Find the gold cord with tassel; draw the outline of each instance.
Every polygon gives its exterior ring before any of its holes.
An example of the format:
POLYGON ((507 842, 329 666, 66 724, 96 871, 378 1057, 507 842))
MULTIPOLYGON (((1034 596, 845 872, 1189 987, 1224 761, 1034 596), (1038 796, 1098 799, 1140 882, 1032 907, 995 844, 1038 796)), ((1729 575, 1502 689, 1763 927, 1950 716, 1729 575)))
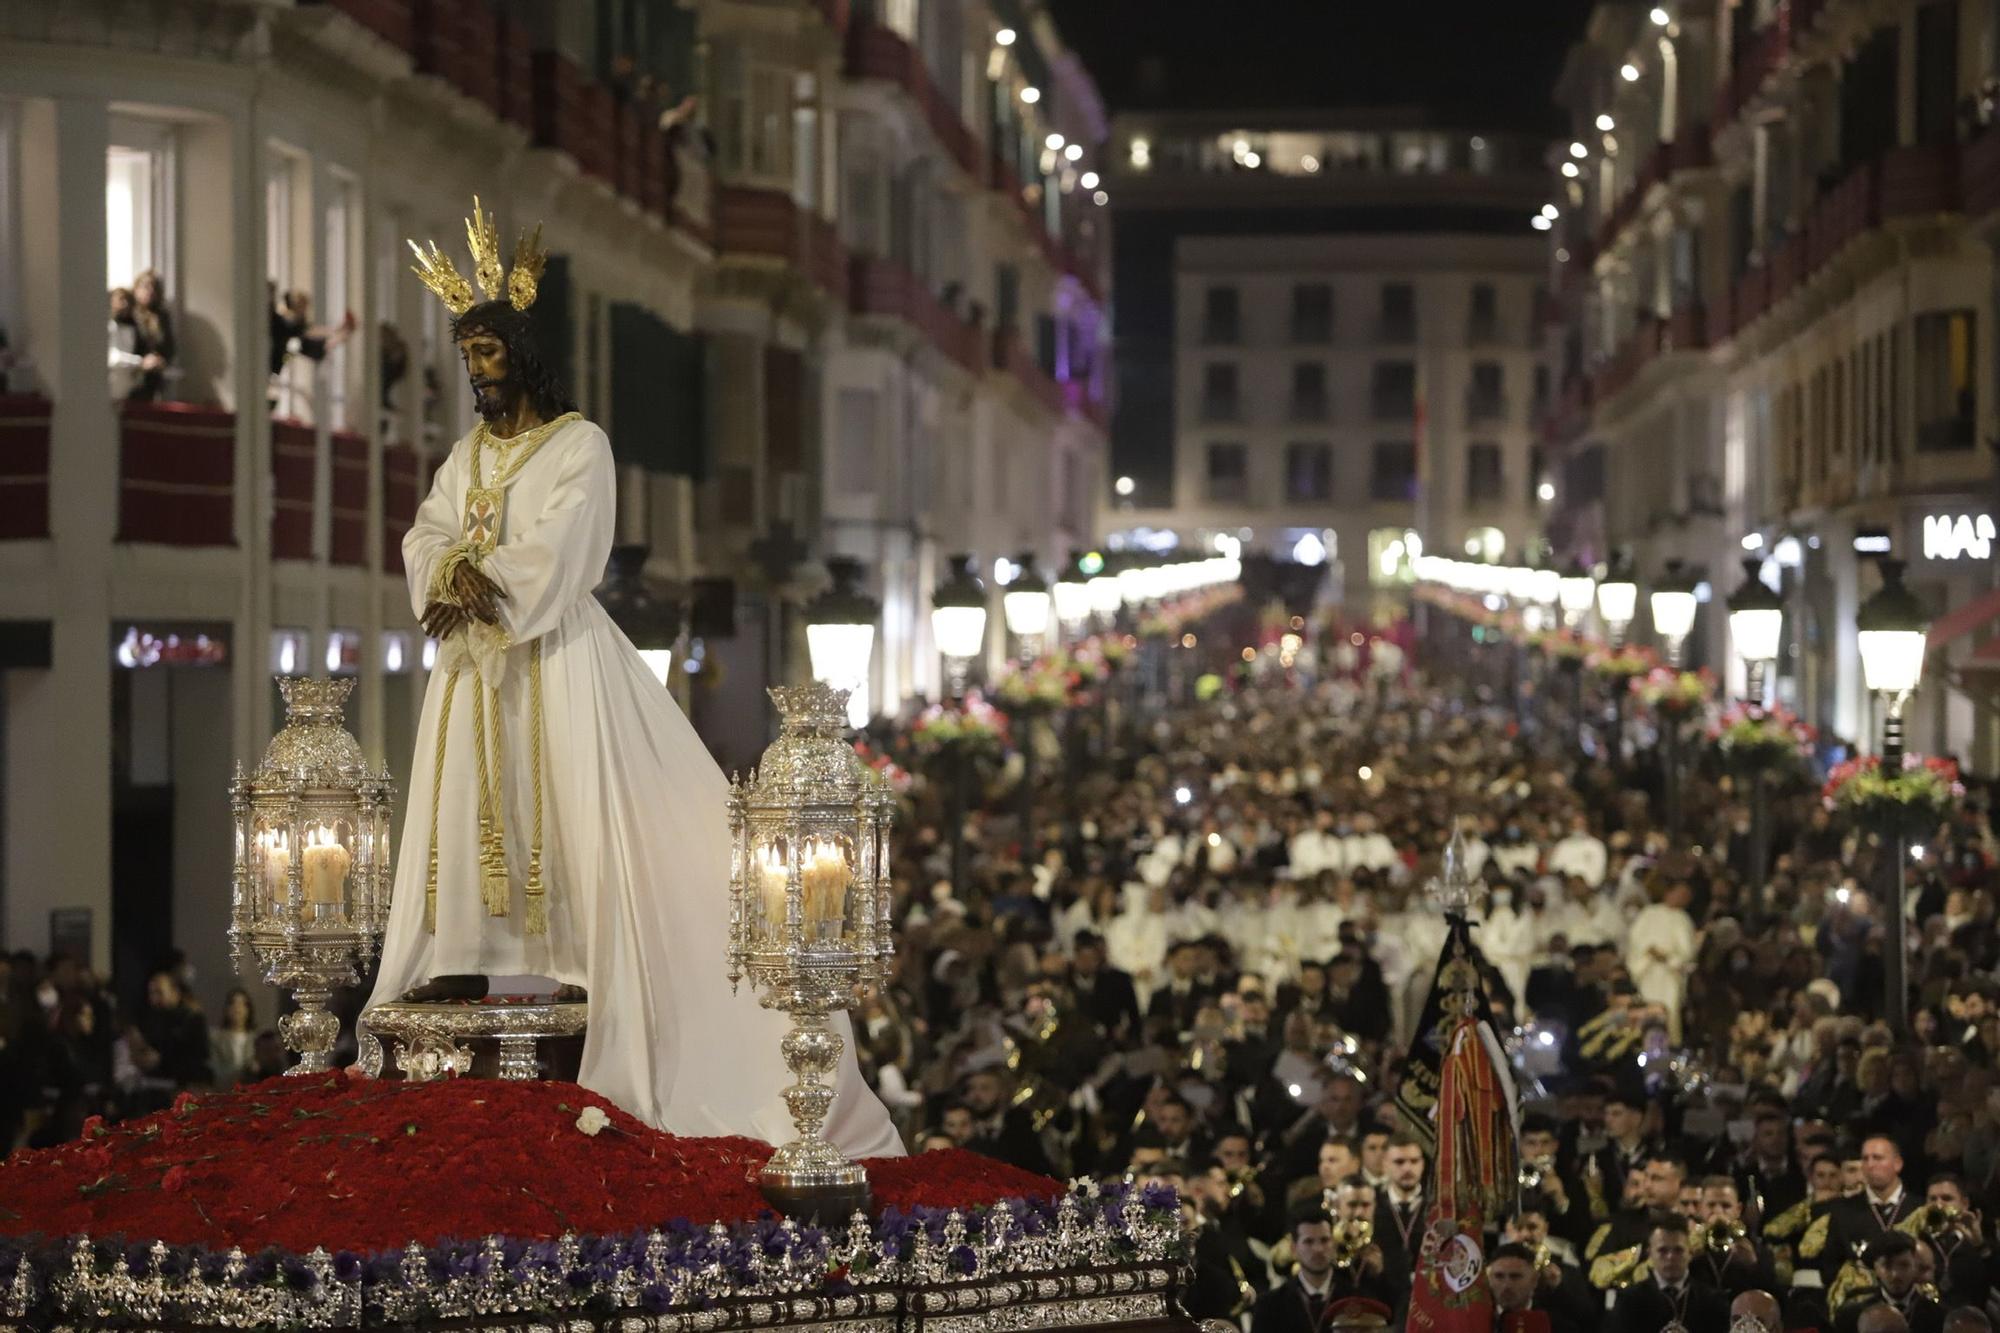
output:
POLYGON ((529 669, 532 717, 531 722, 531 756, 534 811, 534 823, 525 896, 524 930, 529 936, 546 935, 548 931, 546 891, 542 875, 543 815, 543 737, 544 727, 541 641, 532 641, 529 669))
POLYGON ((481 678, 475 673, 473 700, 479 800, 479 855, 482 902, 489 916, 506 916, 510 896, 505 855, 503 793, 498 778, 502 769, 501 730, 497 691, 488 691, 481 678), (492 761, 489 768, 487 713, 489 692, 492 700, 492 761))
POLYGON ((438 818, 447 748, 451 711, 460 669, 453 667, 448 675, 440 715, 435 752, 435 763, 430 822, 425 909, 425 930, 435 934, 437 913, 438 875, 438 818))

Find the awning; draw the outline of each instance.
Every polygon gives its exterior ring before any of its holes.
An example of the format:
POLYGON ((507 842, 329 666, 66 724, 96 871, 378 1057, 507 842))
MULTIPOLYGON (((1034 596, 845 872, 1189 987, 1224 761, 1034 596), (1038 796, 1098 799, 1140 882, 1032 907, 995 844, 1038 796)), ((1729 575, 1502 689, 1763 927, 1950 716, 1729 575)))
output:
POLYGON ((1927 637, 1927 648, 1934 650, 2000 618, 2000 590, 1995 590, 1940 617, 1931 625, 1927 637))

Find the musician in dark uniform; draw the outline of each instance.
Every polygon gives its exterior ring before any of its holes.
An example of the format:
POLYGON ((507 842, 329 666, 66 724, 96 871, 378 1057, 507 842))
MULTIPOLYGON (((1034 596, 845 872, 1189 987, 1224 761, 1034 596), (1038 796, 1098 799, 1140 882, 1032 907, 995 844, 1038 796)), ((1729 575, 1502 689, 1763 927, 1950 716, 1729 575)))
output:
POLYGON ((1647 1245, 1648 1276, 1619 1292, 1607 1324, 1608 1333, 1727 1333, 1729 1300, 1718 1289, 1691 1282, 1688 1223, 1678 1216, 1662 1215, 1655 1222, 1647 1245))
POLYGON ((1892 1232, 1918 1209, 1920 1202, 1902 1183, 1904 1160, 1894 1140, 1884 1135, 1871 1135, 1861 1146, 1862 1191, 1835 1201, 1823 1216, 1809 1227, 1799 1247, 1800 1258, 1817 1264, 1829 1291, 1844 1265, 1856 1261, 1872 1242, 1892 1232))

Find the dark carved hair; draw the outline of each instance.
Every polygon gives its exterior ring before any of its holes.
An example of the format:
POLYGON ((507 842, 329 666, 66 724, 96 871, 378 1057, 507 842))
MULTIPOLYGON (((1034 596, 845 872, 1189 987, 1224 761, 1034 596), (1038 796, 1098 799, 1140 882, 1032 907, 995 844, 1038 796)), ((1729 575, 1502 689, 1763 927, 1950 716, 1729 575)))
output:
POLYGON ((579 410, 569 390, 542 358, 533 325, 527 314, 517 310, 505 299, 474 304, 454 321, 452 332, 455 342, 482 333, 497 337, 507 347, 510 378, 517 382, 539 415, 548 420, 579 410))

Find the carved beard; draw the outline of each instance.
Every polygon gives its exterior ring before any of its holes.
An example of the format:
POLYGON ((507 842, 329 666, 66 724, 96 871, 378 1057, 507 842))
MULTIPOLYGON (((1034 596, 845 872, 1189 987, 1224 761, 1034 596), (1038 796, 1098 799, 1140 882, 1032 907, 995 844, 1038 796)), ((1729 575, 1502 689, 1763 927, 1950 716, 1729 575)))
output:
POLYGON ((487 423, 497 422, 509 415, 517 402, 520 392, 511 375, 502 379, 473 379, 471 383, 475 396, 475 408, 487 423))

